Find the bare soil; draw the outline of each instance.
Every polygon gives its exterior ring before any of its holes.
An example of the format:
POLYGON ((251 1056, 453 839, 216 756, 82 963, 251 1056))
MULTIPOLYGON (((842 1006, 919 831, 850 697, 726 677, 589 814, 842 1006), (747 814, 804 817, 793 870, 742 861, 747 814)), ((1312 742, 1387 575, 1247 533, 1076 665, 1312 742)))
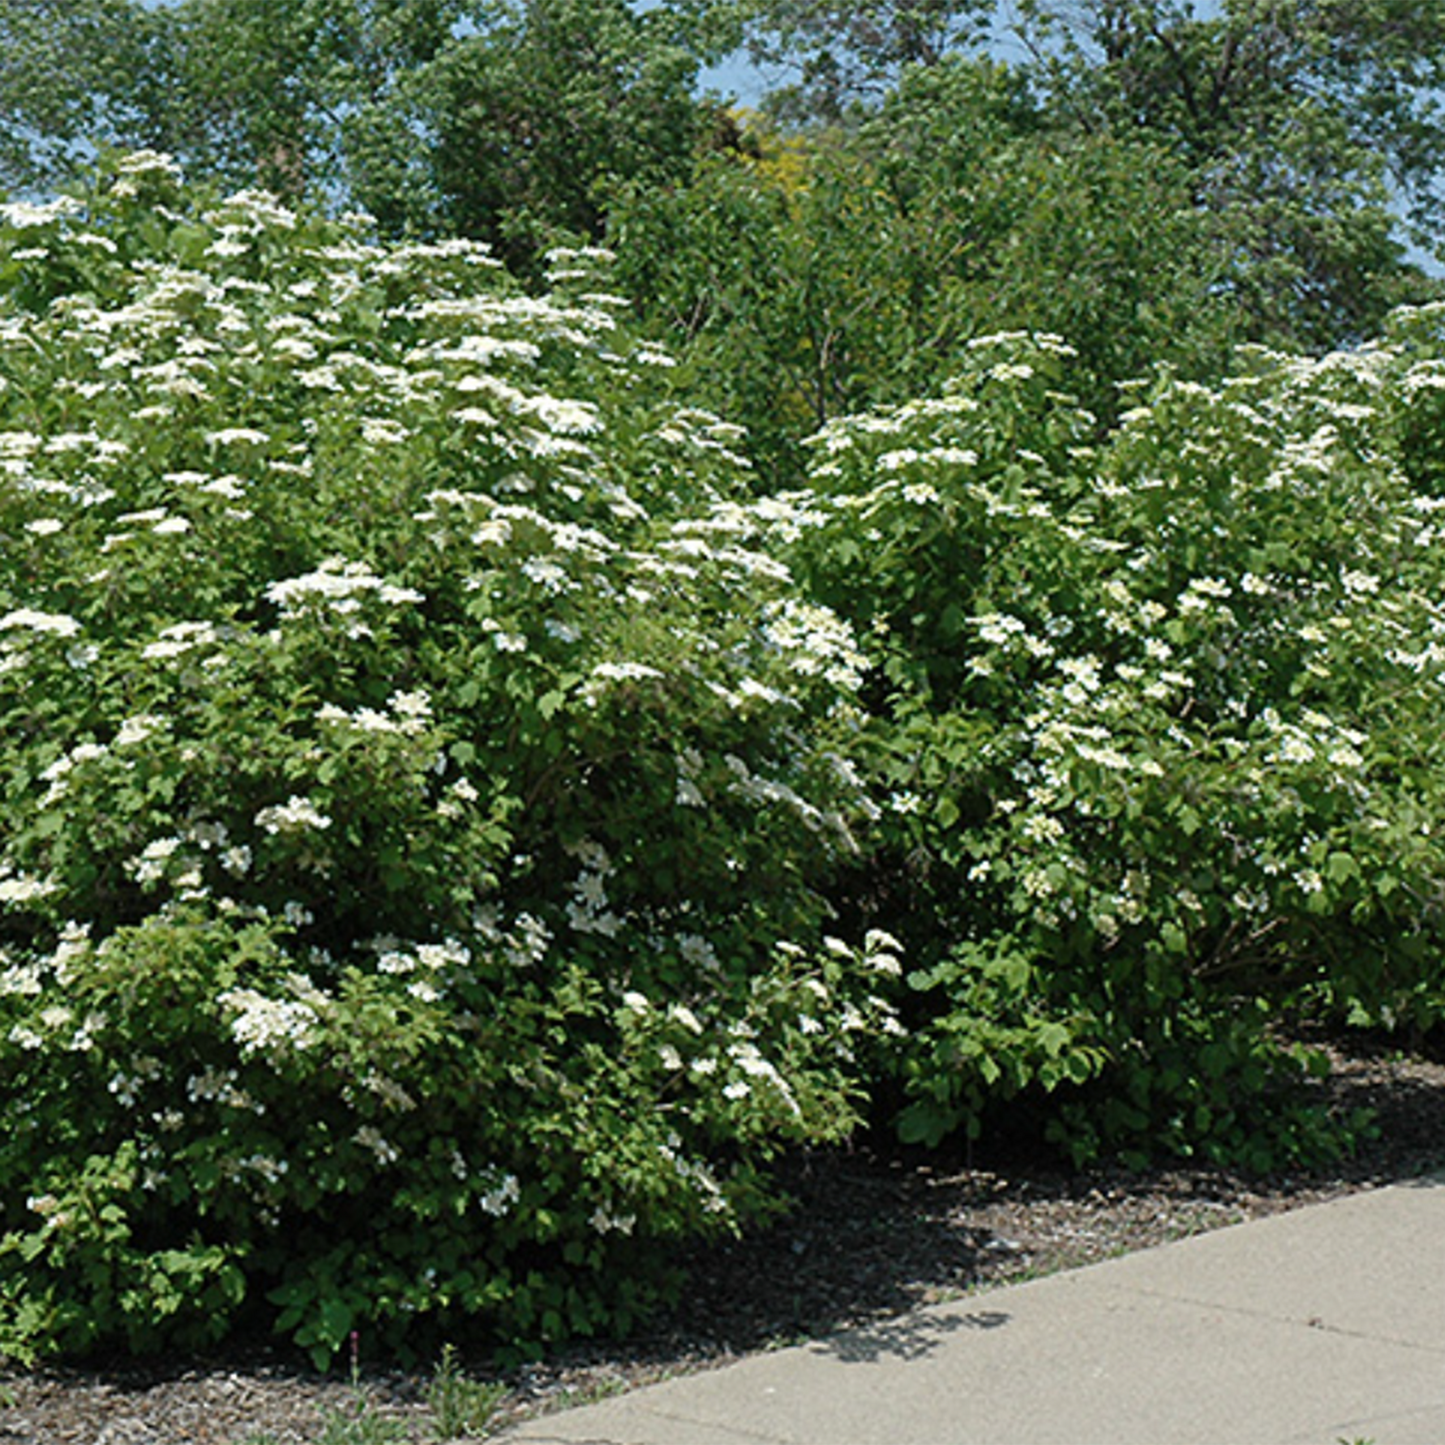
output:
MULTIPOLYGON (((571 1350, 547 1362, 499 1374, 483 1361, 466 1361, 469 1375, 507 1386, 494 1425, 856 1325, 883 1323, 913 1307, 1445 1168, 1445 1065, 1424 1052, 1406 1057, 1360 1043, 1336 1055, 1334 1076, 1317 1087, 1331 1108, 1374 1110, 1375 1133, 1350 1159, 1328 1169, 1258 1178, 1199 1168, 1070 1171, 1035 1148, 1001 1141, 974 1158, 862 1147, 808 1154, 789 1161, 784 1174, 797 1206, 787 1218, 753 1237, 697 1252, 689 1262, 691 1285, 683 1304, 632 1341, 571 1350)), ((436 1421, 423 1399, 430 1372, 364 1371, 359 1385, 315 1374, 278 1353, 259 1351, 216 1360, 0 1373, 0 1445, 315 1445, 328 1422, 366 1410, 373 1423, 395 1421, 394 1440, 436 1441, 436 1421)), ((354 1429, 345 1441, 381 1439, 354 1429)))

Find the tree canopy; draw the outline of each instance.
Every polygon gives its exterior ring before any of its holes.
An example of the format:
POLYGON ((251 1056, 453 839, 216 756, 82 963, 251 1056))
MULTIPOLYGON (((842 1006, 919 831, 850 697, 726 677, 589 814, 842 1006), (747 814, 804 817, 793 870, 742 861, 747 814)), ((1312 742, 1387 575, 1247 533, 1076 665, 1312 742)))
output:
MULTIPOLYGON (((183 0, 158 8, 130 0, 0 0, 0 182, 19 192, 53 187, 105 146, 159 148, 220 185, 256 184, 371 213, 381 234, 483 238, 525 272, 551 239, 602 240, 620 194, 644 192, 665 209, 695 183, 708 187, 709 155, 739 151, 738 120, 695 94, 700 66, 736 44, 782 79, 764 101, 781 135, 798 140, 816 177, 857 166, 845 188, 894 185, 909 132, 941 152, 928 182, 916 157, 908 186, 955 211, 967 203, 974 242, 999 237, 999 224, 945 160, 976 124, 992 146, 998 119, 961 101, 956 76, 1011 26, 1016 59, 1005 64, 1022 150, 991 152, 993 166, 1015 165, 1010 235, 994 269, 1002 278, 1029 232, 1045 247, 1028 258, 1055 279, 1108 257, 1104 268, 1141 267, 1139 248, 1101 249, 1087 215, 1099 205, 1102 157, 1153 164, 1208 247, 1185 246, 1191 265, 1246 339, 1318 349, 1369 335, 1392 305, 1426 294, 1402 243, 1437 244, 1445 134, 1438 95, 1445 72, 1445 19, 1405 0, 1232 0, 1210 7, 1181 0, 1033 0, 1007 9, 988 0, 878 0, 844 8, 819 0, 681 0, 645 7, 613 0, 183 0)), ((1121 361, 1165 311, 1194 307, 1191 285, 1167 302, 1143 266, 1142 333, 1112 313, 1121 361)), ((1005 286, 988 325, 1028 321, 1014 288, 1005 286)), ((836 243, 824 231, 802 243, 824 253, 836 243)), ((1110 310, 1100 294, 1088 326, 1110 310)), ((899 229, 876 218, 889 245, 899 229)))
POLYGON ((499 15, 492 27, 456 41, 415 87, 417 121, 429 141, 424 149, 434 211, 430 227, 488 241, 514 264, 528 265, 549 236, 560 231, 582 241, 603 235, 608 190, 626 182, 657 189, 686 180, 709 111, 692 95, 698 61, 622 0, 531 0, 499 15))
POLYGON ((149 147, 173 154, 195 174, 223 185, 262 184, 284 195, 367 209, 387 233, 462 234, 498 242, 541 225, 597 235, 600 187, 611 178, 645 175, 664 182, 684 167, 709 109, 692 95, 699 59, 677 44, 669 15, 638 15, 622 0, 186 0, 156 10, 128 0, 4 0, 0 5, 0 115, 0 181, 17 190, 44 189, 75 173, 101 148, 149 147))
POLYGON ((1231 0, 1211 9, 1178 1, 1024 0, 1020 30, 1035 57, 1029 69, 1051 106, 1088 132, 1148 133, 1180 158, 1191 174, 1194 203, 1214 220, 1227 261, 1230 291, 1263 336, 1317 347, 1369 334, 1398 295, 1401 248, 1396 223, 1402 212, 1425 245, 1438 248, 1445 132, 1439 89, 1445 77, 1445 20, 1438 8, 1384 0, 1320 0, 1307 4, 1231 0))
POLYGON ((0 186, 38 191, 73 177, 100 144, 153 144, 161 141, 165 90, 174 71, 160 17, 127 0, 6 0, 0 7, 0 186))

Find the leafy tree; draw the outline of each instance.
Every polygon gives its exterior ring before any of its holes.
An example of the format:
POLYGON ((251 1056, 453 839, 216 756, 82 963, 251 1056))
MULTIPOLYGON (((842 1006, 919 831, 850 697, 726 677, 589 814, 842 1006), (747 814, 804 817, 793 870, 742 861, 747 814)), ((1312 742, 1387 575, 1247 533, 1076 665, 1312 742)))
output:
POLYGON ((746 51, 755 65, 784 69, 793 78, 770 93, 766 103, 772 113, 792 120, 840 121, 858 104, 878 101, 910 67, 933 65, 981 41, 993 3, 989 0, 869 0, 863 4, 840 4, 833 0, 773 0, 746 9, 746 51))
POLYGON ((1270 0, 1233 0, 1211 7, 1180 0, 1027 0, 1021 5, 876 3, 844 11, 808 0, 763 0, 746 11, 754 58, 790 67, 795 77, 765 98, 768 110, 791 121, 862 124, 910 69, 932 68, 966 53, 1008 24, 1031 55, 1022 69, 1052 133, 1151 145, 1170 155, 1188 178, 1188 204, 1210 223, 1215 257, 1206 266, 1217 296, 1236 309, 1246 334, 1257 340, 1318 350, 1373 334, 1391 306, 1431 294, 1400 243, 1402 215, 1426 249, 1437 243, 1445 133, 1439 96, 1445 76, 1445 25, 1438 8, 1394 0, 1315 0, 1302 6, 1270 0))
POLYGON ((143 146, 167 151, 220 185, 253 185, 371 211, 384 234, 460 234, 489 240, 514 261, 534 262, 551 233, 597 238, 608 186, 623 178, 660 186, 681 179, 713 112, 692 97, 699 59, 678 38, 695 34, 669 11, 638 15, 622 0, 186 0, 159 10, 122 0, 84 0, 58 7, 32 0, 0 0, 0 39, 7 41, 0 67, 0 176, 19 187, 41 188, 82 166, 102 146, 143 146))
POLYGON ((1065 335, 1075 351, 1072 390, 1105 421, 1119 408, 1118 384, 1169 367, 1189 376, 1216 375, 1236 335, 1232 315, 1218 292, 1219 266, 1209 229, 1189 205, 1189 173, 1146 135, 1079 134, 1033 99, 1025 72, 996 63, 961 61, 913 71, 858 130, 857 146, 902 213, 915 217, 921 231, 948 238, 951 250, 936 284, 953 320, 955 339, 1004 330, 1033 330, 1065 335))
POLYGON ((399 83, 447 45, 462 11, 452 0, 296 0, 183 0, 160 7, 116 0, 5 0, 0 5, 0 93, 3 97, 4 180, 16 188, 41 189, 85 165, 99 147, 153 147, 174 153, 219 183, 268 185, 287 192, 335 196, 381 133, 406 124, 399 106, 399 83))
POLYGON ((1372 334, 1391 305, 1420 290, 1395 233, 1400 205, 1429 244, 1439 244, 1445 127, 1439 96, 1445 76, 1445 17, 1438 8, 1386 0, 1315 0, 1304 5, 1266 0, 1230 0, 1210 9, 1177 0, 1024 0, 1021 31, 1036 53, 1033 69, 1055 110, 1088 132, 1148 133, 1178 156, 1191 174, 1194 203, 1215 221, 1229 292, 1248 316, 1256 338, 1319 348, 1372 334))
POLYGON ((454 0, 300 0, 185 0, 174 10, 182 102, 170 108, 174 151, 199 172, 232 183, 257 182, 285 193, 358 200, 358 176, 379 171, 383 141, 407 124, 403 95, 409 79, 446 49, 464 8, 454 0))
POLYGON ((454 44, 416 86, 434 198, 434 224, 448 232, 487 240, 512 262, 531 266, 547 236, 562 232, 578 239, 600 239, 609 189, 626 181, 653 190, 685 180, 710 113, 692 97, 698 61, 669 39, 666 27, 620 0, 528 0, 522 4, 498 6, 485 29, 454 44))
POLYGON ((1076 339, 1086 400, 1105 417, 1118 406, 1117 384, 1167 363, 1191 375, 1218 369, 1229 337, 1229 315, 1213 294, 1209 238, 1189 208, 1186 176, 1159 148, 1119 138, 1055 133, 1031 102, 1018 74, 996 63, 960 61, 912 72, 876 114, 859 126, 791 138, 760 124, 747 131, 752 145, 707 159, 690 185, 667 191, 636 187, 612 211, 622 279, 648 315, 678 339, 701 396, 747 425, 761 476, 770 481, 801 475, 801 438, 834 415, 924 391, 955 365, 970 337, 1003 329, 1053 329, 1076 339))

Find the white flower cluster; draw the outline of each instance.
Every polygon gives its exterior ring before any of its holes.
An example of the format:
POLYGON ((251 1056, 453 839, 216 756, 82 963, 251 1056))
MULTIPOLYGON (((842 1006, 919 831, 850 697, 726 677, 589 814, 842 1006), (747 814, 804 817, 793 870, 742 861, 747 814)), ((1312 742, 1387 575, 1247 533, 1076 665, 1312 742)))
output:
POLYGON ((245 1056, 270 1053, 278 1049, 305 1049, 314 1044, 319 1036, 320 1019, 313 1003, 298 998, 286 999, 271 998, 252 989, 235 988, 220 994, 218 1001, 231 1015, 231 1034, 245 1056))
POLYGON ((358 1128, 352 1137, 360 1145, 372 1153, 378 1164, 385 1166, 395 1163, 401 1158, 400 1151, 373 1126, 367 1125, 358 1128))
POLYGON ((309 603, 317 603, 340 615, 359 611, 363 597, 374 596, 390 606, 424 602, 424 595, 414 589, 399 587, 374 574, 366 564, 334 557, 322 561, 314 572, 270 583, 265 590, 266 599, 280 606, 284 616, 297 614, 309 603))
POLYGON ((142 657, 149 660, 160 660, 181 657, 196 649, 216 644, 220 639, 220 634, 214 625, 206 621, 186 621, 167 626, 160 631, 156 640, 144 646, 141 651, 142 657))
POLYGON ((606 661, 594 664, 588 677, 578 692, 578 699, 589 708, 597 708, 611 689, 610 685, 635 683, 664 678, 665 674, 653 666, 633 661, 606 661))
POLYGON ((498 909, 492 904, 477 909, 472 918, 472 926, 478 939, 496 951, 508 968, 521 971, 540 964, 546 959, 554 935, 544 922, 529 912, 520 912, 510 930, 503 930, 498 909))
POLYGON ((835 814, 830 814, 819 808, 786 782, 763 775, 749 767, 744 758, 728 752, 721 760, 732 777, 728 791, 753 803, 765 806, 782 805, 800 819, 810 831, 820 831, 829 826, 843 830, 842 820, 835 814))
POLYGON ((706 1213, 721 1215, 729 1214, 731 1207, 712 1169, 701 1161, 687 1157, 682 1151, 682 1139, 675 1133, 671 1133, 665 1143, 658 1145, 659 1156, 695 1194, 700 1200, 706 1213))
POLYGON ((520 1182, 515 1175, 508 1173, 501 1175, 492 1186, 477 1198, 478 1208, 492 1217, 502 1218, 509 1214, 521 1198, 520 1182))
POLYGON ((89 763, 99 761, 109 756, 109 749, 103 744, 79 743, 44 768, 39 777, 50 785, 41 802, 42 807, 52 806, 64 797, 74 782, 71 776, 75 769, 82 768, 89 763))
POLYGON ((859 688, 868 661, 859 648, 849 625, 830 610, 795 598, 785 598, 768 606, 760 629, 766 641, 778 650, 791 670, 809 676, 821 676, 840 690, 851 692, 859 688))
POLYGON ((31 632, 66 637, 76 636, 81 630, 81 624, 75 619, 65 614, 53 614, 27 608, 13 610, 0 617, 0 631, 23 629, 31 632))
MULTIPOLYGON (((209 1067, 187 1078, 185 1089, 186 1097, 192 1103, 216 1102, 230 1108, 262 1116, 266 1112, 265 1105, 254 1099, 250 1093, 240 1086, 238 1072, 233 1069, 220 1069, 209 1067)), ((178 1126, 181 1121, 166 1119, 165 1124, 178 1126)))
POLYGON ((84 215, 86 206, 75 197, 63 196, 46 203, 40 204, 16 201, 0 206, 0 223, 20 230, 42 228, 63 220, 84 215))
POLYGON ((22 904, 53 895, 60 886, 52 879, 20 872, 10 872, 0 877, 0 904, 22 904))
POLYGON ((594 1210, 589 1220, 590 1227, 599 1234, 618 1233, 631 1236, 636 1224, 636 1217, 635 1213, 615 1212, 600 1203, 594 1210))
POLYGON ((339 726, 363 733, 390 733, 412 736, 424 733, 430 724, 432 715, 431 699, 424 689, 409 692, 395 691, 388 700, 389 712, 363 707, 348 712, 332 704, 323 705, 318 711, 317 720, 322 723, 339 726))
POLYGON ((624 920, 611 910, 605 881, 617 871, 605 849, 594 841, 585 840, 568 850, 579 859, 581 865, 578 875, 571 888, 571 897, 566 908, 567 921, 575 932, 613 938, 620 932, 624 920))
POLYGON ((378 972, 407 979, 406 991, 420 1002, 431 1003, 439 1001, 455 974, 467 968, 472 958, 471 948, 453 937, 439 943, 406 944, 390 937, 373 940, 371 946, 377 953, 376 966, 378 972))
POLYGON ((1367 735, 1360 730, 1342 725, 1329 716, 1312 709, 1303 710, 1297 722, 1284 720, 1273 707, 1261 712, 1260 722, 1273 742, 1267 754, 1272 763, 1287 765, 1310 764, 1322 759, 1337 770, 1354 771, 1364 767, 1365 759, 1361 750, 1368 744, 1367 735))
POLYGON ((261 809, 255 816, 255 823, 269 834, 274 835, 330 828, 332 821, 331 817, 323 813, 305 796, 293 795, 283 804, 274 805, 261 809))

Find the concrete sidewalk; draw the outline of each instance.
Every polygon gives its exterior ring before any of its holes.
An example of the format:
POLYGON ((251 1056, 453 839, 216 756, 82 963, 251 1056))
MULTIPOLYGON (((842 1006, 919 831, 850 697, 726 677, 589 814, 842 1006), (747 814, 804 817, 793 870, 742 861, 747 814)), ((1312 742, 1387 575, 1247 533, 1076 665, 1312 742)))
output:
POLYGON ((918 1311, 881 1327, 852 1331, 527 1423, 495 1438, 506 1445, 1323 1445, 1368 1440, 1377 1445, 1445 1445, 1445 1178, 1357 1195, 1193 1238, 1116 1260, 918 1311))

